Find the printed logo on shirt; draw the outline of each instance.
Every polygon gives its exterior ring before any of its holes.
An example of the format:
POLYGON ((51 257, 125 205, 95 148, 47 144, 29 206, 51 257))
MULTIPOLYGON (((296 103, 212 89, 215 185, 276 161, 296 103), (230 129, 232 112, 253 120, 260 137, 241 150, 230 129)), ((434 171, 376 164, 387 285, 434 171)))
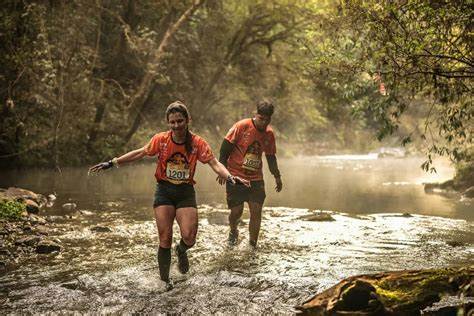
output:
POLYGON ((181 152, 177 152, 171 156, 166 162, 166 176, 170 182, 177 184, 188 182, 190 177, 190 168, 189 163, 185 156, 181 152))
POLYGON ((256 172, 261 169, 262 164, 261 157, 261 152, 262 152, 260 143, 258 141, 254 141, 247 149, 246 153, 244 157, 242 167, 246 172, 250 172, 251 173, 256 172))

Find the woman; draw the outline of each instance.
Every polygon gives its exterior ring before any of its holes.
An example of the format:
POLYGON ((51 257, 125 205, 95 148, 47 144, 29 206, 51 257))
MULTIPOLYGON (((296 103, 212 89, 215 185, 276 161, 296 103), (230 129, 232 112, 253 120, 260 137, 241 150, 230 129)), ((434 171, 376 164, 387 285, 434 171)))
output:
POLYGON ((181 273, 185 273, 190 269, 186 251, 195 244, 198 222, 197 208, 193 178, 198 160, 204 164, 208 164, 219 177, 232 184, 241 183, 248 186, 249 182, 238 177, 232 176, 229 172, 214 156, 207 142, 200 137, 188 131, 190 115, 184 103, 177 101, 168 106, 166 113, 166 118, 170 131, 155 134, 147 145, 106 162, 100 163, 90 168, 89 172, 96 172, 137 160, 147 155, 152 156, 157 155, 157 165, 155 175, 157 183, 153 207, 158 230, 160 243, 157 255, 161 279, 167 283, 167 290, 174 288, 169 276, 171 257, 172 233, 173 222, 175 218, 180 228, 181 238, 180 243, 174 247, 178 258, 178 266, 181 273))

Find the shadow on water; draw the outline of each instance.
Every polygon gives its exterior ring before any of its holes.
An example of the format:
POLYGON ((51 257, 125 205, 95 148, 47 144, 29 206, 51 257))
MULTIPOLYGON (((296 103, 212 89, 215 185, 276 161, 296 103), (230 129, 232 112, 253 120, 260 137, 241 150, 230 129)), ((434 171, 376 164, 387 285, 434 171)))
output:
MULTIPOLYGON (((418 169, 420 159, 385 160, 312 157, 281 161, 286 190, 280 195, 271 191, 272 181, 267 179, 267 206, 264 210, 259 247, 255 250, 248 246, 248 210, 245 211, 240 228, 240 242, 232 249, 226 245, 228 212, 224 204, 224 191, 215 184, 213 175, 203 166, 198 167, 199 230, 197 244, 189 253, 191 265, 190 273, 184 276, 178 273, 174 256, 171 273, 176 282, 175 289, 165 293, 163 284, 159 280, 155 257, 158 240, 150 204, 154 188, 153 174, 154 166, 146 164, 121 168, 97 177, 88 177, 83 169, 67 169, 60 175, 45 171, 32 171, 8 174, 1 181, 43 193, 57 192, 57 204, 45 212, 54 218, 52 237, 60 239, 65 250, 58 255, 35 255, 0 276, 0 309, 7 313, 88 312, 113 313, 237 313, 258 314, 293 313, 293 305, 351 275, 392 270, 429 268, 474 264, 474 224, 470 213, 471 205, 452 199, 424 194, 421 182, 445 180, 453 174, 451 168, 440 168, 437 175, 426 175, 418 169), (311 221, 316 209, 326 209, 333 221, 311 221), (77 203, 78 209, 71 211, 62 210, 61 204, 69 201, 77 203), (111 232, 97 232, 90 229, 96 225, 109 227, 111 232)), ((178 226, 174 226, 174 240, 179 240, 178 226)))

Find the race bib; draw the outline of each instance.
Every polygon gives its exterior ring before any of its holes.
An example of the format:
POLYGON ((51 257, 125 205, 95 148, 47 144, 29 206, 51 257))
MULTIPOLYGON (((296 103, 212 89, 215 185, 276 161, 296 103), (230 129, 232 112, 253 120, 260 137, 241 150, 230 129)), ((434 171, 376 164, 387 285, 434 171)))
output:
POLYGON ((251 153, 247 153, 244 158, 243 165, 242 164, 243 169, 249 170, 250 171, 258 171, 261 167, 261 160, 258 155, 251 153))
POLYGON ((184 183, 189 181, 190 177, 190 173, 189 164, 185 156, 179 152, 172 155, 166 164, 166 176, 169 181, 176 184, 184 183))
POLYGON ((166 170, 166 174, 167 178, 173 182, 181 183, 182 182, 187 182, 188 179, 189 181, 190 174, 190 170, 185 168, 182 168, 182 166, 177 166, 173 164, 168 163, 167 166, 166 170))

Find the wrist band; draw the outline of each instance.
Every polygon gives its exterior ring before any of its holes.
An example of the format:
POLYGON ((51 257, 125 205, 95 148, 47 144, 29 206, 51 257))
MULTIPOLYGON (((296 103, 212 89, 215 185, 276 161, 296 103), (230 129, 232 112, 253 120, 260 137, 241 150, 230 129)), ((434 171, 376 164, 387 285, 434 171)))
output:
POLYGON ((118 160, 117 156, 116 158, 115 156, 111 161, 113 165, 117 168, 119 167, 118 160))

